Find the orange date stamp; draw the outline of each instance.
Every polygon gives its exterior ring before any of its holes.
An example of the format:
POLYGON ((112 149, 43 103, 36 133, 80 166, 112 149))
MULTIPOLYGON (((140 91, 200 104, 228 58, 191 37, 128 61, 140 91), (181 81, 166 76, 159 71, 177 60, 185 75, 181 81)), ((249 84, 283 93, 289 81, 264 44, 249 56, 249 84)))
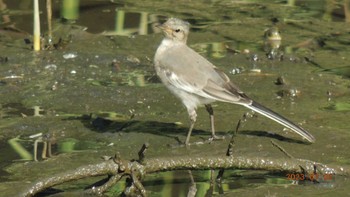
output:
POLYGON ((302 173, 288 173, 287 175, 286 173, 287 180, 299 181, 308 180, 312 181, 316 181, 320 180, 327 181, 333 180, 333 174, 325 174, 321 175, 316 173, 311 173, 313 174, 306 175, 302 173))

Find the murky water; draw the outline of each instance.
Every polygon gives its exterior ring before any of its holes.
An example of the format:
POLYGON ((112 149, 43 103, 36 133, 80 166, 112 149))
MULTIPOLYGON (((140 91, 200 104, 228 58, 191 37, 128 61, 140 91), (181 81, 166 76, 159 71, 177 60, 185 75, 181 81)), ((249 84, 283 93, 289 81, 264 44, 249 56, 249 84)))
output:
MULTIPOLYGON (((155 75, 152 61, 154 53, 162 38, 155 25, 163 22, 168 17, 178 17, 192 23, 189 45, 219 67, 251 97, 305 127, 316 137, 316 144, 303 143, 299 136, 285 130, 277 124, 261 116, 253 116, 245 121, 235 139, 234 154, 252 156, 257 155, 276 158, 286 157, 269 143, 272 138, 295 157, 317 161, 321 163, 348 166, 350 156, 348 151, 350 103, 349 61, 350 53, 349 1, 291 1, 276 3, 261 1, 99 1, 76 1, 76 8, 73 1, 53 1, 53 49, 36 52, 32 52, 32 1, 2 1, 0 3, 0 106, 0 190, 4 196, 16 196, 19 186, 28 185, 38 179, 83 165, 101 161, 100 157, 120 152, 123 158, 130 159, 137 158, 137 152, 144 142, 151 143, 146 157, 193 155, 224 155, 231 135, 238 121, 248 110, 241 107, 222 103, 214 104, 217 133, 228 137, 222 142, 193 146, 189 150, 185 148, 170 148, 167 144, 177 144, 176 136, 183 142, 188 128, 188 116, 180 102, 168 92, 155 75), (263 32, 272 27, 277 27, 282 39, 280 44, 268 46, 263 32), (44 141, 52 141, 53 158, 42 159, 41 151, 44 141), (35 140, 39 146, 38 162, 33 161, 35 140), (43 136, 32 136, 41 132, 43 136)), ((302 183, 296 184, 286 178, 286 174, 274 174, 260 171, 225 171, 222 188, 210 188, 210 171, 193 171, 198 196, 210 195, 239 196, 294 196, 299 195, 340 196, 349 195, 348 178, 337 177, 320 184, 302 183)), ((187 171, 148 174, 143 183, 150 196, 186 196, 192 183, 187 171)), ((208 116, 204 108, 199 108, 198 119, 191 141, 202 141, 210 136, 208 116)), ((43 47, 48 48, 45 0, 41 2, 41 25, 46 42, 43 47)), ((92 179, 85 182, 67 184, 54 188, 69 190, 81 189, 99 179, 92 179)), ((107 194, 120 194, 125 186, 121 182, 107 194)))

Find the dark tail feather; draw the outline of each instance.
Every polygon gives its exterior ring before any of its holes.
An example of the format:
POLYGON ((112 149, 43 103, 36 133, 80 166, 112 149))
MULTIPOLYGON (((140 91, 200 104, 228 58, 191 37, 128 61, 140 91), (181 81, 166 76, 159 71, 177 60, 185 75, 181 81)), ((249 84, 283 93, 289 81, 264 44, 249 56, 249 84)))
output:
POLYGON ((249 105, 243 105, 245 106, 273 120, 288 128, 292 130, 301 136, 305 138, 310 142, 315 142, 315 139, 311 134, 301 127, 293 123, 287 119, 273 111, 269 109, 254 101, 249 105))

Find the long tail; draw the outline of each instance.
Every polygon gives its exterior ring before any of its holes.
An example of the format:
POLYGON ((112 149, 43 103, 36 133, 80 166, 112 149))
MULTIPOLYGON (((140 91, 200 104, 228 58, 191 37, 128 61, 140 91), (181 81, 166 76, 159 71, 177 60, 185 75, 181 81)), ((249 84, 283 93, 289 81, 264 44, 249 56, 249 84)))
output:
POLYGON ((310 142, 315 142, 315 138, 307 131, 301 127, 293 123, 287 119, 273 111, 269 109, 254 101, 249 105, 244 105, 244 106, 253 110, 275 121, 288 128, 292 130, 301 136, 305 138, 310 142))

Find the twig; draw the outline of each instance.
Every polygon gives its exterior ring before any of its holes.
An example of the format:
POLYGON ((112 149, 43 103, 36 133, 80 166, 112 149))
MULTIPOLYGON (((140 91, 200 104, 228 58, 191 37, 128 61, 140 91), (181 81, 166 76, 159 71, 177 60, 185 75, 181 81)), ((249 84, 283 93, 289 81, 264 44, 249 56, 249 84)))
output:
POLYGON ((147 143, 143 144, 143 145, 138 153, 139 158, 138 162, 141 163, 143 163, 145 155, 145 153, 147 150, 149 146, 149 143, 147 143))
MULTIPOLYGON (((235 132, 232 136, 230 140, 226 154, 226 156, 232 156, 233 154, 234 138, 234 137, 238 132, 241 122, 240 118, 239 121, 237 123, 235 132)), ((219 184, 219 188, 221 185, 221 180, 223 176, 224 172, 224 169, 220 169, 216 178, 216 182, 219 184)))
POLYGON ((235 134, 237 134, 241 125, 241 119, 239 119, 239 121, 237 123, 236 127, 235 134))
POLYGON ((52 0, 46 0, 47 15, 48 31, 48 45, 51 47, 53 43, 52 42, 53 37, 52 36, 52 0))
POLYGON ((283 153, 288 157, 292 159, 294 159, 294 157, 290 154, 283 148, 275 142, 272 140, 271 141, 272 145, 276 147, 283 153))

